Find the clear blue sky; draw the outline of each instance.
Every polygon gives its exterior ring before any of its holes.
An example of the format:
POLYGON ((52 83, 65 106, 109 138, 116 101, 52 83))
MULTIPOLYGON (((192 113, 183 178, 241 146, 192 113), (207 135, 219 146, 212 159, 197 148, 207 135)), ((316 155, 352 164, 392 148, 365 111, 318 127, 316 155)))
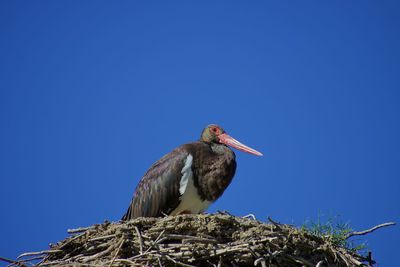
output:
MULTIPOLYGON (((167 1, 0 1, 0 166, 1 188, 0 256, 14 258, 22 252, 46 249, 48 243, 67 237, 66 229, 119 219, 126 210, 135 187, 141 176, 153 162, 178 145, 198 139, 201 129, 209 123, 218 123, 237 139, 263 152, 265 156, 259 157, 237 152, 238 168, 233 183, 209 211, 226 210, 236 215, 255 214, 261 221, 270 216, 278 221, 300 225, 307 219, 316 219, 318 215, 337 216, 359 231, 386 221, 400 221, 400 30, 399 1, 167 1)), ((397 226, 381 230, 364 238, 381 266, 396 266, 400 231, 397 226)))

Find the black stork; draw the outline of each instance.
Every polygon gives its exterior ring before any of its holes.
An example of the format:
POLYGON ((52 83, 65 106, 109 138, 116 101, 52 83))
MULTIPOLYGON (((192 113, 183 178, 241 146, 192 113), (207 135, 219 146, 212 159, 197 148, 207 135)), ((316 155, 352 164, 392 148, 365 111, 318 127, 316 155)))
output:
POLYGON ((241 143, 230 136, 219 126, 212 124, 208 126, 203 130, 199 141, 182 145, 164 156, 152 165, 148 171, 144 174, 135 191, 133 198, 127 211, 122 220, 129 220, 138 217, 158 217, 166 215, 191 214, 196 214, 205 211, 211 203, 215 201, 219 198, 230 183, 235 173, 236 168, 235 153, 227 146, 230 146, 245 152, 256 155, 261 156, 261 153, 241 143))

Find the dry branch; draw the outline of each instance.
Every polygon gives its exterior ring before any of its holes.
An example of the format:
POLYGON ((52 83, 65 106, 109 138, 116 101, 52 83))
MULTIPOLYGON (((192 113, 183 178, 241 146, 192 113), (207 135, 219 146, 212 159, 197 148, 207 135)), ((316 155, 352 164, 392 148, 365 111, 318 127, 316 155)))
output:
POLYGON ((369 229, 362 231, 356 231, 352 232, 347 235, 346 239, 348 239, 353 236, 357 236, 364 235, 368 234, 380 228, 391 226, 395 225, 397 223, 391 222, 387 222, 373 227, 369 229))

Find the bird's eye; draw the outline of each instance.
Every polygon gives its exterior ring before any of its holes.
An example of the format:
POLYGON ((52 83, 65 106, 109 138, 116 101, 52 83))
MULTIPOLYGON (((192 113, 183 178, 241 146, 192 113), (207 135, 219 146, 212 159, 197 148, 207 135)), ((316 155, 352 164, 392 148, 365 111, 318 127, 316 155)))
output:
POLYGON ((218 129, 215 127, 214 128, 213 126, 212 131, 216 133, 218 132, 218 129))

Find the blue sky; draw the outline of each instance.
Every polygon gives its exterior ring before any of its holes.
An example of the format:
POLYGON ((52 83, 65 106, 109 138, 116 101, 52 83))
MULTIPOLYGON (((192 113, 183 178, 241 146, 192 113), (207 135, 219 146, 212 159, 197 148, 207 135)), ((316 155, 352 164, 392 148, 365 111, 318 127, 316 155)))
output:
MULTIPOLYGON (((141 176, 152 163, 178 145, 198 139, 203 126, 217 122, 232 136, 264 153, 263 158, 237 152, 238 169, 232 184, 209 211, 226 210, 236 215, 255 214, 261 221, 270 216, 278 221, 300 225, 309 218, 337 216, 358 231, 386 221, 399 221, 400 211, 400 124, 400 22, 398 1, 170 1, 1 1, 0 6, 0 165, 1 189, 0 256, 14 258, 22 252, 46 249, 48 244, 67 237, 66 229, 119 219, 126 210, 135 187, 141 176)), ((381 230, 364 238, 380 266, 395 266, 400 230, 397 226, 381 230)))

